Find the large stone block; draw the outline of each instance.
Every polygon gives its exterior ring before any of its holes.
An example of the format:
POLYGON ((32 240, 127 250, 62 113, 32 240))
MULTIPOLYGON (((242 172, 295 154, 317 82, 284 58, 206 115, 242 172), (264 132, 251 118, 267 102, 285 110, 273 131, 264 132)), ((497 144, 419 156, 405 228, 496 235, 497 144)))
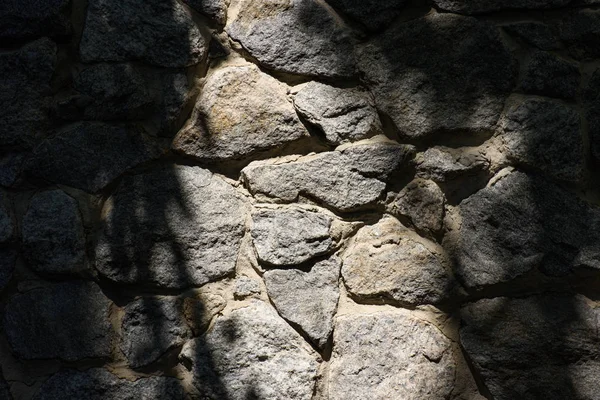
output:
POLYGON ((44 36, 62 36, 70 33, 71 28, 71 24, 68 17, 69 5, 69 0, 3 0, 0 4, 0 39, 11 40, 18 40, 27 39, 44 36))

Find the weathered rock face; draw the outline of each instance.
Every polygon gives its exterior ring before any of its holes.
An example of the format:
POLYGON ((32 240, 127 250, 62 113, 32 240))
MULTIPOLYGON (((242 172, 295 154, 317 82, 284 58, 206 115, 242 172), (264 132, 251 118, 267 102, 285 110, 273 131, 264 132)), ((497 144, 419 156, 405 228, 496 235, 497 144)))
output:
POLYGON ((434 0, 435 4, 441 9, 446 11, 465 14, 478 14, 491 12, 495 11, 515 9, 542 9, 559 8, 568 5, 572 0, 484 0, 468 0, 464 1, 442 0, 434 0))
POLYGON ((0 292, 6 287, 10 280, 14 271, 17 254, 15 250, 9 249, 0 249, 0 292))
POLYGON ((66 15, 68 10, 69 0, 52 0, 41 2, 33 0, 5 0, 0 5, 0 39, 14 40, 45 36, 58 36, 70 33, 70 22, 66 15))
POLYGON ((584 99, 585 115, 587 119, 591 151, 592 155, 595 159, 600 161, 600 69, 596 69, 593 74, 586 88, 585 89, 583 99, 584 99))
POLYGON ((537 22, 518 22, 503 26, 504 29, 510 34, 515 36, 524 41, 524 42, 541 50, 546 50, 548 51, 560 49, 560 44, 549 26, 543 23, 537 22))
POLYGON ((195 336, 197 336, 205 332, 214 316, 225 308, 226 304, 225 298, 219 294, 211 293, 204 293, 202 292, 192 297, 187 297, 183 299, 183 311, 186 321, 191 328, 195 336))
POLYGON ((57 358, 67 361, 74 361, 89 358, 108 358, 111 352, 112 329, 108 320, 110 302, 104 295, 98 286, 93 283, 75 282, 61 283, 42 288, 33 289, 25 293, 16 295, 7 304, 4 316, 4 330, 12 350, 17 357, 28 360, 57 358))
POLYGON ((7 400, 12 400, 12 396, 10 392, 10 388, 8 384, 4 379, 2 375, 2 371, 0 368, 0 398, 7 400))
POLYGON ((533 52, 531 58, 528 62, 522 78, 521 87, 523 91, 527 93, 560 98, 572 98, 576 96, 578 91, 580 76, 578 66, 573 63, 557 57, 547 52, 533 52))
POLYGON ((406 0, 394 0, 383 2, 375 0, 326 0, 329 4, 363 25, 370 30, 377 31, 386 27, 400 12, 403 7, 408 1, 406 0))
POLYGON ((334 345, 331 364, 329 393, 331 400, 352 399, 440 399, 449 397, 454 385, 455 367, 450 340, 431 324, 421 320, 406 311, 398 310, 365 314, 345 315, 336 317, 334 336, 334 345))
POLYGON ((282 320, 273 309, 264 303, 256 301, 245 307, 236 310, 217 319, 213 327, 202 337, 187 343, 181 353, 182 358, 191 362, 194 384, 204 397, 210 399, 227 398, 233 400, 243 400, 249 398, 266 398, 278 400, 291 399, 308 400, 312 398, 320 357, 304 341, 301 336, 282 320))
POLYGON ((227 15, 227 7, 229 6, 230 0, 182 0, 189 6, 196 11, 212 19, 220 25, 224 25, 226 21, 227 15))
POLYGON ((590 60, 594 58, 600 57, 600 49, 597 44, 600 37, 600 10, 593 10, 583 9, 571 13, 566 16, 560 26, 560 38, 567 44, 570 54, 575 58, 579 60, 590 60))
POLYGON ((96 247, 96 267, 103 276, 117 283, 143 285, 168 288, 182 288, 192 286, 198 286, 233 273, 238 251, 244 231, 245 206, 232 187, 207 170, 197 167, 181 167, 165 168, 149 173, 125 177, 116 191, 104 208, 105 222, 96 247))
POLYGON ((10 241, 14 235, 15 225, 11 209, 7 195, 2 191, 0 191, 0 244, 10 241))

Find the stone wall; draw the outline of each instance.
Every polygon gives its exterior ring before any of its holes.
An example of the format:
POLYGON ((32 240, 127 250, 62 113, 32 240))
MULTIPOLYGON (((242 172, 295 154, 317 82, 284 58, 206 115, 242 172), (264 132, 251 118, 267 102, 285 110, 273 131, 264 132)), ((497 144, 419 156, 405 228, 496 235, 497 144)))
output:
POLYGON ((365 399, 600 399, 599 274, 600 260, 600 2, 594 0, 158 0, 2 0, 0 10, 0 400, 254 399, 335 400, 365 399))

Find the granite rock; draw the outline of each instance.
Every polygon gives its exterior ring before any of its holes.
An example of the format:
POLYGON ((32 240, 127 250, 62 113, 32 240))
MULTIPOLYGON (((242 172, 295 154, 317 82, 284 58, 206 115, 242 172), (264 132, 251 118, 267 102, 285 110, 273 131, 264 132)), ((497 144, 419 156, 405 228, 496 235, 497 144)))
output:
POLYGON ((225 25, 227 17, 227 9, 231 0, 183 0, 186 4, 199 13, 204 15, 208 17, 216 22, 221 25, 225 25))
POLYGON ((10 241, 14 238, 15 230, 15 223, 13 215, 8 197, 4 191, 0 191, 0 244, 2 244, 10 241))
POLYGON ((5 288, 10 281, 14 270, 17 257, 17 253, 15 250, 0 248, 0 292, 5 288))
POLYGON ((560 44, 549 26, 540 22, 517 22, 502 26, 508 33, 517 37, 528 44, 541 50, 546 50, 548 51, 560 49, 560 44))
POLYGON ((592 155, 596 160, 600 161, 600 68, 595 70, 586 87, 583 94, 583 103, 588 127, 591 151, 592 155))
POLYGON ((332 6, 346 15, 365 26, 368 30, 375 31, 381 30, 391 23, 395 17, 397 17, 408 0, 393 0, 384 2, 376 0, 326 0, 332 6))
POLYGON ((69 19, 66 14, 69 10, 69 0, 3 0, 0 4, 0 39, 9 40, 21 40, 44 36, 61 36, 69 34, 71 28, 69 19))
POLYGON ((520 87, 525 93, 551 97, 570 99, 574 98, 577 94, 579 87, 580 75, 578 66, 572 62, 560 58, 550 53, 541 51, 536 51, 531 54, 524 71, 521 82, 520 87))
POLYGON ((198 336, 206 331, 212 319, 226 307, 226 300, 221 294, 202 291, 191 297, 185 297, 183 300, 183 309, 184 315, 188 324, 191 328, 195 336, 198 336))
POLYGON ((547 9, 564 7, 569 4, 572 0, 464 0, 460 1, 448 0, 434 0, 435 4, 442 10, 452 12, 464 14, 480 14, 505 10, 532 9, 547 9))
POLYGON ((429 237, 434 237, 442 230, 445 211, 445 198, 444 194, 438 185, 432 181, 418 178, 411 182, 398 193, 388 205, 388 210, 392 215, 405 217, 408 218, 418 231, 422 232, 429 237))
POLYGON ((560 37, 566 45, 571 56, 577 60, 588 61, 600 57, 600 10, 581 9, 567 14, 560 25, 560 37))

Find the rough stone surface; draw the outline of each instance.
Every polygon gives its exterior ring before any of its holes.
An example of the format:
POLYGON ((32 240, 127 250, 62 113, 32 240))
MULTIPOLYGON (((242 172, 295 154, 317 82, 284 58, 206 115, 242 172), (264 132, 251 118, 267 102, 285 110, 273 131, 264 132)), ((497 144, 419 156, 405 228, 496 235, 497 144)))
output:
POLYGON ((13 250, 9 249, 0 249, 0 292, 4 289, 9 282, 12 276, 15 266, 17 256, 17 252, 13 250))
MULTIPOLYGON (((10 388, 8 384, 4 379, 2 374, 2 370, 0 368, 0 398, 6 400, 12 400, 13 398, 10 392, 10 388)), ((1 288, 1 283, 0 286, 1 288)))
MULTIPOLYGON (((48 108, 48 96, 50 92, 50 82, 55 69, 57 48, 55 44, 48 39, 44 38, 28 44, 17 50, 13 51, 0 53, 0 147, 31 148, 44 134, 49 125, 48 108)), ((5 26, 0 22, 0 26, 5 26)))
POLYGON ((182 400, 185 394, 181 382, 174 378, 166 377, 155 377, 139 378, 133 382, 126 379, 122 379, 103 369, 95 368, 84 371, 63 370, 55 374, 43 384, 35 396, 33 400, 69 400, 73 399, 104 400, 160 399, 169 400, 182 400))
POLYGON ((578 66, 573 63, 555 56, 548 52, 536 51, 531 56, 525 68, 520 86, 525 93, 534 94, 545 96, 570 99, 576 97, 579 87, 580 76, 578 66))
POLYGON ((396 25, 358 49, 357 56, 360 68, 370 85, 379 108, 389 116, 403 135, 410 137, 422 137, 435 133, 468 131, 477 133, 490 131, 497 122, 506 97, 513 86, 516 73, 511 55, 501 42, 497 31, 493 26, 472 18, 446 14, 435 14, 396 25))
POLYGON ((600 68, 595 70, 584 91, 583 96, 584 107, 588 128, 592 156, 598 161, 600 161, 600 68))
POLYGON ((15 225, 8 197, 4 192, 0 191, 0 244, 10 241, 14 237, 15 225))
POLYGON ((266 2, 250 0, 242 0, 238 14, 226 27, 227 33, 235 40, 240 42, 243 47, 265 67, 278 71, 304 75, 326 77, 349 77, 354 75, 355 71, 350 34, 322 4, 314 0, 277 0, 266 2))
POLYGON ((449 398, 454 385, 455 367, 450 340, 431 324, 417 318, 406 310, 399 310, 337 316, 334 331, 334 346, 331 361, 329 395, 332 400, 378 399, 440 399, 449 398))
POLYGON ((418 154, 415 158, 415 163, 417 167, 416 176, 425 179, 430 179, 438 183, 442 183, 451 181, 461 177, 477 175, 486 171, 489 166, 489 161, 485 159, 482 155, 470 152, 457 152, 450 148, 432 147, 423 152, 418 154))
POLYGON ((333 318, 336 311, 339 295, 338 284, 341 262, 336 256, 332 258, 315 263, 308 272, 293 269, 287 270, 272 270, 265 272, 264 277, 268 294, 279 314, 288 321, 300 327, 313 342, 320 348, 324 347, 333 329, 333 318))
POLYGON ((600 382, 597 377, 600 370, 597 325, 599 313, 597 308, 592 308, 584 297, 565 295, 546 295, 519 299, 499 298, 482 300, 464 307, 461 311, 464 326, 460 330, 461 343, 494 399, 501 400, 523 399, 530 400, 542 398, 588 400, 599 398, 600 382))
POLYGON ((242 177, 251 193, 264 195, 291 203, 301 195, 317 200, 338 211, 351 211, 373 205, 381 196, 386 186, 386 181, 390 175, 406 163, 413 153, 413 147, 385 142, 360 144, 335 151, 280 161, 254 162, 242 170, 242 177))
POLYGON ((353 246, 343 255, 342 275, 349 293, 359 300, 385 299, 407 305, 435 304, 446 300, 455 293, 456 284, 449 270, 448 262, 440 251, 434 244, 411 233, 394 218, 384 218, 376 224, 362 228, 357 234, 353 246))
POLYGON ((11 40, 26 39, 43 36, 55 36, 68 34, 70 31, 70 22, 66 15, 68 10, 69 0, 53 0, 41 1, 33 0, 5 0, 0 3, 0 39, 11 40))
POLYGON ((230 67, 218 70, 207 78, 196 104, 192 121, 174 140, 173 147, 176 151, 204 160, 212 161, 232 159, 245 157, 257 152, 272 149, 308 136, 308 133, 301 123, 287 97, 285 88, 273 78, 263 73, 254 65, 230 67))
POLYGON ((210 18, 216 22, 221 25, 225 25, 227 17, 227 9, 231 0, 182 0, 189 6, 196 11, 210 18))
POLYGON ((520 172, 514 172, 465 200, 460 205, 462 225, 459 231, 456 253, 457 273, 467 287, 476 288, 509 281, 537 267, 545 274, 553 276, 564 276, 577 268, 600 269, 600 249, 597 244, 600 237, 600 211, 539 176, 530 176, 520 172))
POLYGON ((296 109, 308 122, 317 126, 324 134, 327 141, 332 144, 338 144, 360 140, 382 133, 382 128, 373 99, 368 93, 359 88, 343 89, 313 81, 304 86, 294 97, 294 105, 296 109))
POLYGON ((235 280, 234 297, 237 299, 241 299, 255 295, 260 293, 260 285, 258 281, 254 279, 250 278, 246 276, 241 276, 235 280))
POLYGON ((8 152, 8 153, 0 155, 0 186, 9 187, 13 186, 18 180, 20 175, 23 163, 25 159, 25 154, 20 152, 8 152))
POLYGON ((560 26, 560 37, 567 46, 570 54, 575 58, 579 60, 589 60, 600 57, 600 46, 598 45, 600 38, 600 10, 596 10, 582 9, 583 10, 574 11, 568 14, 563 20, 560 26))
POLYGON ((393 0, 384 2, 376 0, 327 0, 328 3, 354 20, 359 22, 370 30, 375 31, 381 30, 387 26, 399 13, 408 0, 393 0))
POLYGON ((23 244, 24 254, 29 266, 38 273, 59 274, 76 273, 82 271, 85 265, 85 237, 81 217, 76 200, 60 190, 52 190, 36 194, 32 199, 27 211, 23 218, 22 227, 23 244))
POLYGON ((583 141, 580 124, 580 116, 574 109, 555 101, 536 99, 528 99, 511 108, 501 122, 501 137, 505 144, 507 157, 519 165, 524 165, 528 167, 538 169, 558 179, 566 181, 577 182, 583 179, 585 165, 583 141))
POLYGON ((563 7, 569 4, 573 0, 465 0, 461 1, 449 0, 434 0, 434 2, 441 10, 458 13, 467 14, 479 14, 504 10, 527 9, 546 9, 563 7))
POLYGON ((195 336, 202 334, 208 327, 213 317, 223 310, 226 305, 226 300, 219 294, 202 292, 193 297, 184 297, 183 304, 184 315, 188 324, 192 329, 195 336))
POLYGON ((143 136, 138 132, 119 125, 112 125, 101 123, 77 123, 61 129, 34 149, 33 154, 25 167, 28 175, 56 183, 63 184, 90 192, 98 192, 127 170, 143 162, 158 157, 159 151, 143 136))
POLYGON ((57 358, 67 361, 73 361, 89 358, 106 358, 110 356, 111 350, 112 330, 109 320, 109 312, 110 302, 96 284, 77 281, 61 283, 42 288, 36 288, 12 297, 6 307, 4 318, 4 331, 12 350, 17 357, 25 360, 57 358))
POLYGON ((417 178, 411 182, 404 188, 397 195, 388 206, 388 209, 392 214, 409 218, 413 225, 420 231, 431 237, 440 232, 443 226, 445 201, 445 197, 438 185, 431 181, 417 178))
POLYGON ((87 63, 103 61, 118 61, 139 60, 155 65, 166 67, 181 67, 196 64, 202 60, 208 48, 208 44, 193 20, 191 14, 177 0, 128 0, 116 2, 109 0, 95 0, 90 2, 80 47, 80 54, 83 61, 87 63))
POLYGON ((519 22, 503 26, 503 28, 510 34, 515 36, 524 41, 524 42, 541 50, 547 50, 547 51, 560 49, 560 44, 549 26, 540 22, 519 22))
POLYGON ((245 400, 249 398, 261 398, 277 400, 286 400, 290 399, 307 400, 311 399, 321 357, 306 344, 301 336, 282 320, 272 308, 262 302, 255 301, 247 306, 236 310, 217 319, 214 325, 205 336, 189 342, 183 348, 181 357, 192 363, 193 383, 206 399, 215 399, 245 400))
POLYGON ((183 345, 191 333, 183 315, 181 302, 172 298, 159 298, 143 297, 125 306, 125 313, 122 323, 122 338, 120 346, 128 361, 130 367, 135 368, 146 366, 156 361, 169 350, 177 346, 183 345))
POLYGON ((158 169, 148 173, 125 177, 103 210, 105 221, 96 249, 96 267, 102 275, 114 282, 170 288, 181 288, 201 285, 233 273, 238 251, 244 231, 245 206, 232 187, 208 171, 198 167, 179 167, 158 169))
POLYGON ((265 263, 269 266, 281 266, 301 264, 317 256, 323 255, 332 250, 333 244, 330 234, 332 218, 324 214, 297 208, 289 208, 281 210, 265 209, 260 209, 252 213, 253 224, 251 229, 251 233, 259 261, 265 263))

